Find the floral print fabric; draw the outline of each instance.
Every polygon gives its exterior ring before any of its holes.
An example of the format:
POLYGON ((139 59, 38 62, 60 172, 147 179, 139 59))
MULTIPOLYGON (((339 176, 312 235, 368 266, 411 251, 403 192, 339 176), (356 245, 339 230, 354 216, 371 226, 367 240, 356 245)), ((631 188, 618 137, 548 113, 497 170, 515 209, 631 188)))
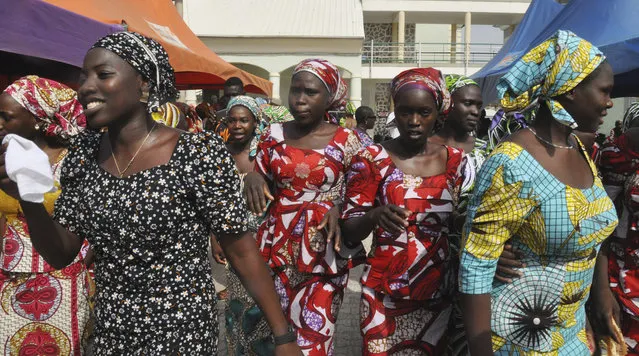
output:
POLYGON ((305 356, 317 356, 334 355, 334 334, 338 315, 344 296, 344 290, 348 282, 348 273, 337 276, 331 275, 318 275, 300 272, 290 265, 278 269, 274 278, 276 291, 280 298, 280 302, 285 313, 297 334, 297 342, 305 356))
POLYGON ((353 131, 358 137, 361 143, 362 143, 362 147, 367 147, 374 144, 374 142, 370 137, 366 131, 361 129, 357 127, 356 126, 353 130, 353 131))
POLYGON ((256 159, 256 170, 275 186, 275 200, 271 203, 265 220, 260 227, 257 234, 258 245, 264 258, 273 270, 286 265, 295 266, 300 272, 317 274, 334 275, 345 273, 354 261, 348 256, 343 257, 337 254, 332 246, 326 246, 326 229, 317 230, 317 226, 330 209, 342 200, 345 172, 353 156, 362 145, 352 131, 338 127, 333 138, 325 148, 320 150, 302 149, 287 145, 284 140, 282 124, 272 124, 261 138, 256 159))
POLYGON ((348 277, 348 270, 360 260, 357 249, 350 251, 344 246, 338 255, 332 245, 326 245, 326 228, 318 231, 317 226, 331 208, 343 200, 345 173, 353 156, 361 147, 360 141, 352 131, 338 127, 333 137, 324 149, 302 149, 290 146, 284 140, 283 124, 272 124, 261 137, 256 160, 256 168, 274 187, 274 200, 270 205, 265 220, 260 227, 257 234, 258 245, 263 256, 274 272, 275 285, 284 313, 297 332, 297 342, 306 356, 333 355, 335 323, 348 277))
POLYGON ((363 285, 397 298, 424 300, 450 294, 450 290, 444 290, 444 276, 449 260, 448 233, 448 219, 457 201, 462 179, 462 151, 446 146, 449 155, 445 173, 429 177, 419 177, 406 174, 396 167, 387 151, 379 143, 362 150, 354 159, 348 174, 348 183, 343 214, 344 219, 362 216, 374 207, 393 204, 411 211, 412 215, 408 218, 409 226, 400 234, 393 234, 378 226, 374 233, 374 248, 367 260, 362 280, 363 285))
POLYGON ((547 171, 522 147, 512 142, 506 141, 497 146, 482 167, 477 177, 474 195, 470 200, 464 232, 460 274, 460 292, 468 294, 491 294, 493 342, 494 355, 510 355, 515 352, 521 355, 580 355, 589 354, 585 330, 586 319, 584 305, 589 295, 597 253, 602 241, 611 234, 617 224, 616 212, 597 175, 597 170, 582 146, 581 151, 589 162, 594 179, 592 187, 583 190, 565 185, 547 171), (527 266, 521 269, 523 275, 510 284, 493 281, 498 259, 507 240, 523 254, 522 261, 527 266))
POLYGON ((374 230, 373 248, 367 260, 361 281, 363 288, 361 308, 361 327, 364 340, 364 355, 389 355, 402 350, 418 351, 422 354, 439 355, 445 350, 446 331, 451 310, 451 298, 454 287, 450 271, 451 263, 448 236, 448 220, 457 202, 463 178, 463 152, 447 146, 448 159, 445 172, 436 176, 420 177, 406 174, 396 167, 387 151, 379 144, 364 148, 354 159, 348 174, 348 181, 343 219, 362 216, 375 207, 391 204, 410 210, 409 225, 402 233, 391 233, 380 227, 374 230), (424 332, 433 337, 422 339, 424 332))
POLYGON ((226 149, 222 140, 213 133, 181 134, 169 162, 120 179, 103 170, 98 164, 97 157, 102 133, 90 133, 73 142, 62 170, 62 193, 56 203, 54 217, 63 226, 80 237, 88 239, 95 252, 96 301, 95 354, 160 354, 211 355, 217 352, 217 326, 214 289, 207 254, 209 235, 212 231, 217 237, 245 233, 247 224, 245 204, 240 192, 240 183, 233 159, 226 149))

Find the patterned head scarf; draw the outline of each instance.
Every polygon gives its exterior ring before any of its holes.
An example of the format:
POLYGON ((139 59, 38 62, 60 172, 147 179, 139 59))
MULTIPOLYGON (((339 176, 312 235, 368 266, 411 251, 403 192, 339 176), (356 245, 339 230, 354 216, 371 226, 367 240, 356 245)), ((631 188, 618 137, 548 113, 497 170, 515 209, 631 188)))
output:
POLYGON ((479 86, 474 80, 466 76, 455 74, 450 74, 445 76, 446 86, 452 97, 454 92, 468 85, 474 85, 479 86))
POLYGON ((254 98, 247 96, 237 96, 232 98, 229 102, 227 106, 227 114, 234 107, 238 106, 242 106, 248 109, 252 113, 255 118, 257 123, 256 128, 253 134, 253 138, 250 144, 249 153, 249 157, 251 158, 255 157, 260 137, 265 130, 269 124, 265 119, 260 106, 254 98))
POLYGON ((171 103, 167 102, 160 106, 157 111, 152 113, 152 116, 155 121, 163 124, 170 127, 175 128, 178 126, 181 112, 179 108, 175 105, 171 103))
POLYGON ((633 102, 626 111, 623 118, 622 128, 622 132, 626 132, 629 128, 631 128, 634 122, 638 119, 639 119, 639 102, 633 102))
POLYGON ((601 51, 590 43, 569 31, 559 30, 556 34, 526 54, 515 64, 511 70, 500 79, 497 85, 498 96, 501 100, 502 107, 507 111, 518 110, 520 111, 542 100, 547 105, 555 119, 562 124, 575 129, 577 125, 572 116, 553 98, 568 92, 574 88, 596 69, 606 59, 601 51))
POLYGON ((501 107, 494 115, 491 121, 491 124, 488 130, 488 149, 491 151, 501 142, 508 138, 509 136, 523 128, 527 127, 525 115, 517 111, 513 111, 506 113, 501 107))
MULTIPOLYGON (((342 77, 337 67, 328 61, 321 59, 306 59, 298 64, 293 71, 293 75, 294 75, 300 72, 309 72, 319 78, 328 90, 330 99, 329 110, 339 111, 343 109, 346 103, 345 100, 347 90, 347 86, 342 77)), ((332 123, 337 123, 337 118, 328 116, 332 123)))
POLYGON ((86 119, 81 105, 78 101, 76 91, 58 82, 32 75, 17 80, 5 89, 4 93, 8 94, 23 107, 36 117, 39 122, 37 128, 47 136, 58 137, 62 143, 67 143, 69 139, 83 131, 86 127, 86 119))
POLYGON ((391 91, 393 100, 396 100, 397 96, 401 90, 405 89, 414 88, 425 90, 431 93, 437 105, 438 112, 442 114, 447 114, 450 109, 451 103, 451 98, 443 77, 440 71, 433 68, 414 68, 402 72, 395 77, 391 83, 391 91))
POLYGON ((259 123, 262 121, 262 113, 258 104, 254 98, 248 96, 240 95, 241 96, 236 96, 232 98, 227 105, 226 109, 228 114, 233 107, 238 106, 242 106, 248 109, 253 115, 256 121, 259 123))
POLYGON ((294 118, 287 108, 283 106, 270 104, 259 105, 265 120, 271 123, 280 123, 294 120, 294 118))
POLYGON ((175 84, 175 80, 174 71, 169 62, 168 55, 163 47, 157 41, 134 32, 118 32, 106 36, 97 41, 91 48, 103 48, 116 54, 128 63, 149 82, 150 89, 147 110, 150 113, 157 110, 159 106, 165 103, 176 99, 178 94, 175 84))

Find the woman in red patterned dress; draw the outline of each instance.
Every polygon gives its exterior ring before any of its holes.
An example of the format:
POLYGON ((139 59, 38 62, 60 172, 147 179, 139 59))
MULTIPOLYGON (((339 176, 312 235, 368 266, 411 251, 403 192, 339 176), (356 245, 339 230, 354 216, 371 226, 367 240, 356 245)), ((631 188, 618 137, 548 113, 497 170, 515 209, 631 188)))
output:
POLYGON ((249 173, 245 179, 245 189, 249 209, 255 213, 261 213, 267 209, 266 199, 271 200, 265 220, 257 231, 257 241, 263 256, 273 271, 277 291, 284 311, 297 335, 297 342, 305 355, 333 355, 333 337, 337 315, 341 304, 352 260, 341 245, 338 221, 343 192, 345 173, 353 156, 362 146, 354 132, 327 121, 327 112, 343 105, 346 87, 336 67, 325 60, 309 59, 298 64, 294 69, 289 95, 289 107, 295 121, 272 124, 262 136, 257 151, 256 172, 249 173))
POLYGON ((600 293, 613 293, 619 305, 615 305, 613 309, 618 315, 621 322, 620 326, 630 355, 639 355, 639 176, 639 103, 634 103, 629 107, 624 116, 621 135, 613 140, 605 143, 600 152, 599 164, 605 189, 613 200, 620 215, 619 224, 616 230, 602 248, 607 250, 610 291, 601 289, 600 293))
POLYGON ((450 105, 450 97, 440 71, 430 68, 402 71, 391 83, 397 124, 400 134, 398 138, 371 146, 363 150, 354 158, 347 176, 347 186, 343 217, 343 234, 348 244, 358 242, 374 232, 374 246, 367 260, 362 280, 361 319, 361 330, 363 337, 363 355, 396 355, 411 354, 441 355, 445 353, 454 281, 451 271, 448 232, 449 219, 457 200, 462 182, 462 151, 452 147, 426 143, 439 115, 447 112, 450 105))

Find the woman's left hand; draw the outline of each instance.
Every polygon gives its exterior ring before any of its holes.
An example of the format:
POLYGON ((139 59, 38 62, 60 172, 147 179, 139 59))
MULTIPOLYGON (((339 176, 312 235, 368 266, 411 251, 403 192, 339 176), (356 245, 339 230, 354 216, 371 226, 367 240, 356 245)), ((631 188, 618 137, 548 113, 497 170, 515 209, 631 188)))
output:
POLYGON ((613 325, 613 318, 617 325, 621 325, 620 320, 620 307, 611 289, 607 286, 603 286, 602 288, 593 288, 591 293, 590 308, 591 320, 591 325, 599 338, 608 336, 613 338, 618 344, 623 344, 625 341, 618 336, 613 325))
POLYGON ((214 259, 217 263, 222 265, 226 265, 227 261, 223 250, 219 243, 214 235, 210 235, 210 241, 211 245, 212 255, 214 259))
POLYGON ((503 283, 512 283, 514 278, 518 278, 524 275, 519 269, 524 268, 525 264, 521 262, 523 256, 519 250, 511 244, 507 243, 504 247, 503 251, 498 260, 497 269, 494 279, 503 283))
POLYGON ((341 240, 341 232, 339 224, 340 209, 338 205, 334 206, 327 212, 317 228, 319 230, 326 228, 327 230, 327 238, 326 242, 327 246, 334 240, 334 247, 337 252, 341 251, 340 250, 341 240))

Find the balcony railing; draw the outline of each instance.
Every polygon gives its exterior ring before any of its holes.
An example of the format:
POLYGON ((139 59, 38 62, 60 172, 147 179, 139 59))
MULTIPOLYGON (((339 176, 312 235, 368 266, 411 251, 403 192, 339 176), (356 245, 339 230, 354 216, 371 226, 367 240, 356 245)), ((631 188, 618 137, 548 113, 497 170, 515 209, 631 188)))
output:
MULTIPOLYGON (((419 67, 431 65, 454 64, 462 66, 466 64, 466 58, 465 43, 399 43, 379 42, 369 41, 364 44, 362 55, 362 63, 367 65, 382 64, 406 64, 415 65, 419 67)), ((490 43, 471 43, 468 59, 468 65, 483 65, 492 59, 502 47, 502 44, 490 43)))

